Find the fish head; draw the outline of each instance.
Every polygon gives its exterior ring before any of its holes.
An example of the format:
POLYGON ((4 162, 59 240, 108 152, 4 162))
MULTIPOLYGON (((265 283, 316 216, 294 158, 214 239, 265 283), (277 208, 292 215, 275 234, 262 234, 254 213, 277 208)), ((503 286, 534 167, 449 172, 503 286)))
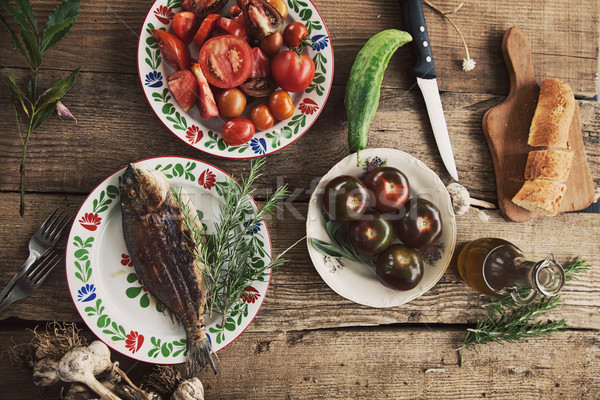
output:
POLYGON ((122 179, 120 187, 121 204, 137 215, 144 215, 157 211, 167 198, 169 191, 169 184, 165 175, 158 171, 132 163, 128 165, 122 179))

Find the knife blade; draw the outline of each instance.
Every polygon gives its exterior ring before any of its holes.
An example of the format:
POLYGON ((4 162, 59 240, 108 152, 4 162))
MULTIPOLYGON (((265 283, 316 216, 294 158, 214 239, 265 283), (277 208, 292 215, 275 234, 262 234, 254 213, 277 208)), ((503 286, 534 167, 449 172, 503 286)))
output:
POLYGON ((444 164, 446 168, 454 180, 458 181, 458 175, 448 131, 436 78, 437 76, 434 63, 425 20, 423 12, 421 0, 399 0, 401 5, 405 29, 413 38, 412 46, 416 56, 416 64, 412 69, 424 99, 437 146, 444 164))

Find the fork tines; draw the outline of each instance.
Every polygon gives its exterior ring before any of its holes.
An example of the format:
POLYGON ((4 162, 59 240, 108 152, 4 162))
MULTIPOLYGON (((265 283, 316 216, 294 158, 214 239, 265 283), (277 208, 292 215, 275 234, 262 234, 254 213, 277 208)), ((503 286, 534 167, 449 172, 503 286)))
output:
POLYGON ((51 241, 58 239, 62 232, 69 223, 71 218, 61 210, 57 207, 52 213, 44 222, 40 227, 40 232, 43 232, 44 239, 51 241))
POLYGON ((45 280, 52 270, 61 260, 61 256, 57 252, 51 251, 41 257, 31 270, 26 273, 26 277, 35 285, 40 285, 45 280))

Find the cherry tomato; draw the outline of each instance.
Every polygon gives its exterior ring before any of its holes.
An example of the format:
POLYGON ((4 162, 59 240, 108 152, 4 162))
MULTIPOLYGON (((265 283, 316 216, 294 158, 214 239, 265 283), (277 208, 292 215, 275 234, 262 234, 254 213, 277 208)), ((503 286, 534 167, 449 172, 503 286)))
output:
POLYGON ((376 210, 383 213, 399 210, 406 202, 410 196, 410 188, 408 180, 402 172, 393 167, 379 167, 370 172, 363 180, 368 189, 370 189, 374 195, 375 205, 376 210))
POLYGON ((250 78, 265 78, 271 75, 270 61, 267 57, 259 47, 253 47, 252 50, 253 62, 252 69, 250 74, 250 78))
POLYGON ((177 13, 173 18, 172 23, 173 32, 183 41, 187 44, 191 42, 199 27, 200 23, 197 19, 194 13, 187 11, 177 13))
POLYGON ((376 261, 376 274, 381 281, 387 286, 393 289, 400 290, 410 290, 417 286, 423 276, 423 262, 419 253, 415 250, 401 244, 393 244, 379 255, 376 261))
POLYGON ((277 120, 284 120, 289 118, 293 115, 294 111, 294 105, 289 94, 283 90, 276 90, 270 95, 268 103, 268 107, 273 115, 277 120))
POLYGON ((283 37, 281 32, 277 32, 263 38, 260 42, 260 48, 266 55, 272 56, 276 54, 281 49, 283 41, 283 37))
POLYGON ((406 209, 404 216, 397 221, 396 229, 398 237, 403 243, 412 248, 427 248, 436 242, 442 236, 442 221, 439 209, 431 202, 422 198, 411 198, 405 207, 406 209))
POLYGON ((178 70, 185 70, 190 66, 191 60, 188 46, 178 37, 168 32, 161 30, 151 29, 151 33, 157 43, 159 48, 166 59, 170 64, 178 70))
POLYGON ((290 50, 278 52, 273 59, 271 64, 272 76, 276 83, 283 89, 289 92, 293 92, 304 91, 313 80, 315 72, 315 66, 313 60, 305 54, 299 54, 290 50))
POLYGON ((283 31, 283 41, 286 46, 290 48, 297 48, 301 46, 302 41, 308 37, 308 31, 306 27, 303 23, 299 22, 292 22, 285 27, 283 31))
POLYGON ((357 220, 363 216, 366 211, 369 204, 370 197, 368 191, 361 181, 354 177, 349 175, 341 175, 336 177, 326 184, 322 197, 323 209, 332 220, 348 222, 357 220))
POLYGON ((225 143, 231 146, 235 146, 240 145, 246 143, 251 140, 255 132, 255 128, 252 122, 247 119, 243 118, 235 118, 230 120, 223 125, 222 132, 223 139, 225 143))
POLYGON ((200 112, 202 118, 206 119, 218 116, 219 112, 213 94, 205 76, 202 71, 202 69, 198 63, 194 63, 190 69, 196 78, 198 85, 198 90, 199 98, 198 96, 197 106, 200 112))
POLYGON ((349 239, 352 246, 355 250, 364 255, 370 256, 374 256, 382 252, 391 244, 394 233, 392 225, 388 220, 384 218, 378 213, 370 213, 364 215, 358 220, 351 222, 349 226, 349 239))
POLYGON ((288 8, 287 3, 283 0, 268 0, 266 1, 270 4, 279 12, 283 19, 287 18, 288 12, 288 8))
POLYGON ((251 78, 239 86, 241 90, 249 96, 260 98, 261 97, 266 97, 272 94, 276 90, 276 85, 274 81, 270 78, 251 78))
POLYGON ((231 19, 224 17, 220 17, 222 18, 217 19, 215 23, 215 28, 227 34, 231 34, 240 38, 247 41, 248 38, 245 27, 241 25, 237 22, 231 19))
POLYGON ((168 86, 171 92, 179 104, 185 112, 189 111, 196 102, 198 98, 198 84, 195 77, 190 70, 184 70, 182 71, 177 71, 167 77, 168 86))
POLYGON ((242 14, 242 11, 241 9, 238 5, 234 5, 229 8, 229 13, 231 18, 237 17, 238 15, 242 14))
POLYGON ((270 129, 274 124, 274 118, 269 109, 266 105, 262 104, 256 104, 250 109, 249 114, 249 119, 254 123, 256 130, 263 130, 270 129))
POLYGON ((214 86, 226 89, 236 87, 248 79, 252 70, 253 58, 251 49, 248 43, 238 37, 231 35, 225 35, 209 39, 201 48, 199 56, 199 63, 208 82, 214 86))
POLYGON ((239 117, 243 113, 246 106, 246 97, 240 89, 236 88, 233 88, 222 91, 218 96, 217 99, 217 103, 219 114, 223 117, 228 118, 232 118, 239 117))
POLYGON ((193 38, 194 43, 195 43, 200 47, 204 46, 203 45, 213 32, 216 21, 222 17, 218 14, 209 14, 204 20, 197 31, 193 38))

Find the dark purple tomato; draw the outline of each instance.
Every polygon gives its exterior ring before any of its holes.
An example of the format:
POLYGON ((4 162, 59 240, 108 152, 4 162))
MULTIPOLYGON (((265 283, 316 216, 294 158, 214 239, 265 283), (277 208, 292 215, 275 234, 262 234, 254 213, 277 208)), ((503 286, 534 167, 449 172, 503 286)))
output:
POLYGON ((383 213, 399 210, 406 202, 410 196, 410 188, 408 179, 401 171, 393 167, 378 167, 372 171, 364 178, 364 182, 368 189, 370 189, 374 196, 376 210, 383 213))
POLYGON ((396 226, 396 231, 399 238, 405 245, 414 248, 427 248, 436 242, 442 236, 442 219, 439 209, 431 202, 422 198, 411 198, 406 205, 406 212, 403 217, 398 220, 396 226))
POLYGON ((379 279, 387 286, 396 290, 409 290, 417 286, 423 276, 423 262, 421 256, 416 250, 401 244, 393 244, 379 255, 376 262, 376 273, 379 279))
POLYGON ((370 199, 369 192, 360 180, 352 176, 346 175, 342 175, 331 180, 325 187, 322 199, 324 209, 327 214, 332 220, 348 222, 356 220, 363 216, 367 209, 370 199))
POLYGON ((352 247, 361 254, 369 256, 374 256, 382 252, 390 245, 393 238, 393 229, 392 224, 378 213, 373 213, 369 212, 364 215, 358 220, 351 222, 349 228, 349 237, 352 247))

